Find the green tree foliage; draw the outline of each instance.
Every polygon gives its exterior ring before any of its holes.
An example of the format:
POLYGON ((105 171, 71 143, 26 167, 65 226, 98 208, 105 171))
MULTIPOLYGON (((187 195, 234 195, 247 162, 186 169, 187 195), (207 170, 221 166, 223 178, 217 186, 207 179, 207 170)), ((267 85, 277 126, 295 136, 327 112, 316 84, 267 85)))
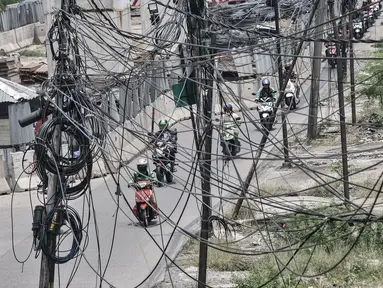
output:
MULTIPOLYGON (((361 92, 366 95, 369 99, 374 100, 379 100, 380 105, 383 106, 383 60, 374 60, 369 63, 366 67, 364 72, 360 74, 359 81, 362 86, 361 92)), ((383 47, 377 46, 378 50, 373 54, 377 58, 383 58, 383 47)))
POLYGON ((4 11, 7 5, 12 4, 18 3, 21 1, 17 0, 0 0, 0 11, 4 11))

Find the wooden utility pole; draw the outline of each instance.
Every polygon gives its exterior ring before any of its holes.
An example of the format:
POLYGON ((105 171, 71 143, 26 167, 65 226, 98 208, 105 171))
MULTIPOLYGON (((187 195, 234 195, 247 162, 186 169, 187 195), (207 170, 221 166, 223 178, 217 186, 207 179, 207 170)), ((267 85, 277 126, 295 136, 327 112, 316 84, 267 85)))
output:
MULTIPOLYGON (((284 161, 283 166, 286 167, 291 167, 290 158, 289 160, 288 136, 286 118, 285 105, 284 101, 281 101, 282 119, 283 144, 284 157, 284 161)), ((279 91, 281 92, 283 88, 283 80, 287 81, 288 83, 288 79, 284 79, 283 71, 281 51, 280 39, 278 36, 277 41, 277 45, 276 43, 278 57, 277 60, 278 67, 279 85, 279 91)), ((276 34, 280 36, 279 15, 279 9, 278 0, 273 0, 273 3, 275 15, 275 26, 276 34)))
MULTIPOLYGON (((55 279, 55 263, 43 253, 42 254, 40 272, 39 288, 53 288, 55 279)), ((58 180, 59 175, 55 175, 50 173, 48 177, 47 205, 46 206, 46 215, 49 215, 57 204, 58 199, 57 194, 60 190, 58 180)), ((62 83, 61 75, 64 75, 65 69, 64 57, 66 57, 67 43, 66 34, 62 30, 61 24, 59 28, 59 61, 62 61, 60 68, 59 75, 54 75, 53 79, 56 80, 58 86, 63 88, 66 83, 62 83)), ((59 156, 61 152, 61 132, 60 125, 57 125, 53 134, 53 148, 59 156)), ((48 252, 54 254, 56 253, 56 243, 57 239, 55 234, 51 233, 47 233, 48 252)), ((61 117, 61 113, 63 105, 63 99, 61 94, 56 92, 55 97, 57 108, 54 117, 61 117)), ((68 10, 68 0, 62 0, 61 4, 61 8, 64 12, 68 10)))
MULTIPOLYGON (((320 57, 322 53, 322 42, 318 41, 314 43, 314 57, 315 57, 312 61, 312 76, 309 109, 308 125, 307 136, 308 139, 314 139, 317 137, 318 133, 317 118, 318 120, 318 107, 320 96, 320 83, 321 65, 321 61, 320 57)), ((316 32, 315 34, 317 38, 323 38, 323 24, 325 20, 326 10, 326 4, 325 0, 320 0, 319 7, 317 11, 315 24, 316 28, 316 32)))
MULTIPOLYGON (((270 130, 266 129, 263 134, 259 147, 258 152, 247 176, 245 181, 242 186, 240 196, 237 202, 233 212, 233 218, 235 219, 238 215, 244 199, 249 188, 254 175, 256 171, 259 160, 262 154, 270 132, 270 130)), ((294 58, 292 62, 291 67, 287 74, 286 78, 291 77, 292 70, 293 70, 297 61, 298 57, 301 52, 304 42, 302 39, 294 52, 294 58)), ((310 27, 320 0, 316 0, 314 4, 307 23, 302 36, 303 38, 306 37, 310 27)), ((284 100, 284 92, 280 91, 279 97, 275 105, 273 112, 273 116, 275 117, 280 102, 284 100)), ((287 82, 284 82, 283 85, 282 90, 286 89, 287 82)), ((251 118, 249 122, 252 122, 251 118)))
MULTIPOLYGON (((351 12, 349 15, 349 32, 350 40, 349 45, 350 65, 350 81, 351 99, 352 119, 352 125, 356 124, 356 113, 355 92, 355 75, 354 58, 353 41, 352 43, 353 35, 353 15, 351 12)), ((349 6, 349 12, 350 12, 354 11, 355 5, 354 7, 355 3, 354 1, 350 1, 349 6)))
MULTIPOLYGON (((345 62, 339 59, 340 52, 338 47, 340 46, 338 42, 336 42, 336 46, 337 76, 338 87, 339 109, 340 124, 341 140, 342 160, 343 172, 343 179, 344 195, 345 199, 349 200, 349 187, 348 164, 347 145, 347 141, 345 117, 344 99, 343 82, 343 67, 342 62, 345 62)), ((329 9, 333 27, 335 38, 337 40, 339 39, 338 28, 335 21, 334 8, 334 0, 328 0, 329 9)))

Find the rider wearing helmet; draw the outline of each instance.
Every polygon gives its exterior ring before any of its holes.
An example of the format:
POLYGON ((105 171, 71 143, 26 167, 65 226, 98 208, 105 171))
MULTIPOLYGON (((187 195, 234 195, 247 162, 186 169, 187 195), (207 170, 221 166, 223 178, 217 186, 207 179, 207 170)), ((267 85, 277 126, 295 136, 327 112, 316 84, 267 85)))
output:
MULTIPOLYGON (((240 118, 237 114, 233 112, 233 106, 229 103, 228 103, 223 106, 224 115, 223 113, 222 122, 225 123, 235 122, 237 128, 241 127, 240 126, 240 122, 237 122, 241 119, 240 118)), ((235 145, 239 145, 239 141, 238 136, 239 133, 237 129, 234 129, 235 143, 235 145)))
POLYGON ((138 160, 137 165, 137 172, 134 173, 131 179, 128 184, 129 187, 133 185, 135 183, 141 181, 149 181, 153 183, 153 184, 157 184, 156 176, 154 170, 153 172, 149 172, 148 167, 148 162, 146 158, 142 158, 138 160))
POLYGON ((331 33, 328 33, 327 38, 329 41, 324 43, 324 46, 327 48, 325 52, 326 53, 326 57, 329 57, 329 53, 328 49, 333 48, 335 48, 336 44, 334 43, 336 42, 330 41, 330 39, 335 39, 334 33, 333 32, 329 32, 331 33))
POLYGON ((163 119, 159 121, 159 131, 158 131, 154 134, 155 138, 151 142, 153 143, 165 133, 169 133, 171 137, 170 139, 170 143, 174 145, 174 149, 171 150, 170 153, 171 168, 172 172, 175 172, 176 170, 174 166, 175 166, 175 155, 177 152, 177 142, 178 138, 177 136, 177 132, 169 129, 169 122, 165 119, 163 119))
MULTIPOLYGON (((158 186, 159 183, 157 182, 155 173, 154 171, 150 173, 149 174, 148 166, 148 162, 146 158, 142 158, 138 160, 137 165, 137 172, 134 173, 131 179, 128 184, 128 187, 130 187, 136 183, 140 181, 148 181, 158 186)), ((153 208, 156 212, 157 210, 157 204, 155 194, 153 190, 152 191, 152 195, 150 198, 150 204, 153 208)), ((133 209, 134 210, 136 209, 136 205, 133 209)))
MULTIPOLYGON (((285 65, 284 69, 285 68, 284 74, 285 78, 287 76, 292 65, 291 64, 293 63, 288 62, 290 63, 285 64, 285 65)), ((293 71, 292 71, 289 78, 291 81, 292 79, 295 84, 295 80, 297 79, 297 76, 295 72, 293 71)))
MULTIPOLYGON (((297 100, 299 99, 299 94, 300 90, 296 81, 297 80, 297 76, 295 72, 293 71, 292 71, 288 80, 288 82, 285 91, 291 91, 293 88, 295 92, 294 95, 295 95, 297 100)), ((292 63, 290 62, 286 64, 285 65, 284 77, 286 78, 287 77, 292 65, 292 63)))
POLYGON ((270 97, 274 99, 275 102, 277 98, 276 92, 277 92, 274 88, 270 86, 270 82, 267 78, 262 81, 262 86, 258 91, 256 95, 255 101, 257 102, 261 99, 269 98, 270 97))

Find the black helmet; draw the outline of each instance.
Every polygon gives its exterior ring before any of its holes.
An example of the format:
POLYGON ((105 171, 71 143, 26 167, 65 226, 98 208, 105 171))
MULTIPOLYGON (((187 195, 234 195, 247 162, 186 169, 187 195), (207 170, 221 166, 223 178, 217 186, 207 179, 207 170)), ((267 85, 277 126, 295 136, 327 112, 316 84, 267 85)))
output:
POLYGON ((160 120, 159 124, 159 128, 161 131, 167 129, 169 124, 167 120, 165 119, 161 120, 160 120))

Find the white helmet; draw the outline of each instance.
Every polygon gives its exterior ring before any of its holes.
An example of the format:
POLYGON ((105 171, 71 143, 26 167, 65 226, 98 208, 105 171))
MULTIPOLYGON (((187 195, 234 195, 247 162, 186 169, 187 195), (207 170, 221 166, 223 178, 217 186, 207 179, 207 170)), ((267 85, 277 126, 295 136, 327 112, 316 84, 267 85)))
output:
POLYGON ((137 162, 137 170, 141 173, 145 173, 147 171, 148 163, 147 159, 145 158, 140 158, 137 162))

